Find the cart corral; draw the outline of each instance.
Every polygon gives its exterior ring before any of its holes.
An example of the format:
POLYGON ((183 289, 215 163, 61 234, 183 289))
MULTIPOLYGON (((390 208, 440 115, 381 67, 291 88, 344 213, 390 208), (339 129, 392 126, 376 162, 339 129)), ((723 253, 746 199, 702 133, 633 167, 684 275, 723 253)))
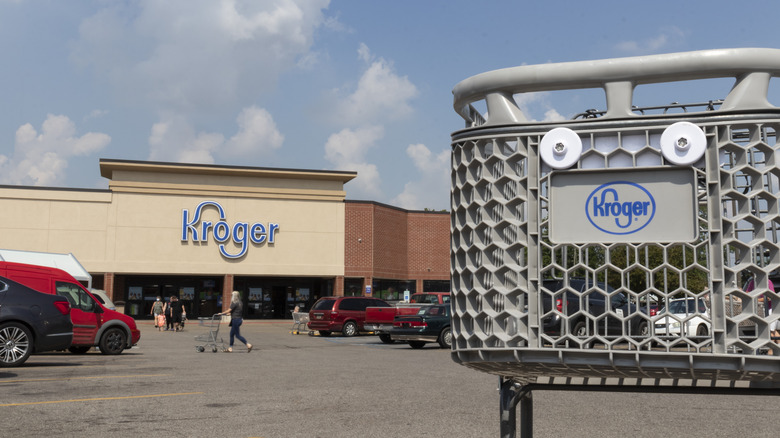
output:
POLYGON ((779 317, 765 310, 765 303, 780 304, 771 282, 780 269, 780 162, 775 156, 780 110, 767 101, 770 78, 780 75, 780 49, 725 49, 628 58, 523 66, 484 73, 462 81, 453 89, 455 110, 466 122, 466 128, 452 133, 452 227, 453 359, 463 365, 500 376, 502 436, 515 436, 515 405, 521 404, 523 436, 531 436, 531 389, 595 388, 599 390, 742 391, 777 395, 780 377, 780 348, 771 330, 779 317), (569 122, 530 122, 514 98, 521 93, 599 87, 606 93, 606 111, 589 110, 569 122), (722 101, 635 108, 632 95, 637 85, 711 78, 735 78, 735 84, 722 101), (665 312, 663 304, 675 298, 705 298, 710 310, 681 316, 665 312), (656 321, 683 323, 694 317, 707 321, 709 332, 673 334, 656 330, 656 321), (747 292, 744 284, 752 280, 756 286, 747 292))

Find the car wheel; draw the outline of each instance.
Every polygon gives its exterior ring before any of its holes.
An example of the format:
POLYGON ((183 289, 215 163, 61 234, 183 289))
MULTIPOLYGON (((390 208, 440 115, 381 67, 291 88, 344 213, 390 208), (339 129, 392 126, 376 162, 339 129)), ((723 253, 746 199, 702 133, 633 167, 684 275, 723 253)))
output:
POLYGON ((389 334, 380 334, 379 337, 380 341, 386 344, 392 344, 395 342, 389 334))
POLYGON ((418 341, 410 341, 408 342, 411 348, 416 349, 420 349, 424 347, 425 343, 426 342, 418 341))
POLYGON ((32 337, 28 329, 23 325, 16 323, 8 323, 0 325, 0 367, 12 367, 22 365, 29 357, 32 350, 32 337))
POLYGON ((342 332, 345 337, 350 337, 355 336, 358 332, 357 324, 354 322, 350 321, 345 323, 343 327, 342 332))
POLYGON ((106 331, 101 338, 99 347, 102 354, 111 355, 118 355, 125 349, 126 341, 126 336, 124 331, 119 328, 111 328, 106 331))
POLYGON ((331 332, 329 331, 319 331, 320 336, 325 337, 329 337, 331 334, 331 332))
MULTIPOLYGON (((585 321, 578 321, 575 325, 573 331, 574 336, 580 338, 584 338, 588 336, 587 327, 585 321)), ((586 342, 588 343, 583 342, 582 345, 585 348, 591 348, 593 344, 592 342, 586 342)))
POLYGON ((706 326, 707 325, 702 324, 698 326, 696 334, 698 335, 696 336, 704 337, 708 336, 708 330, 706 326))
POLYGON ((72 346, 67 349, 72 353, 75 354, 86 354, 91 348, 91 346, 72 346))
POLYGON ((452 348, 452 337, 451 330, 448 326, 439 334, 438 342, 441 348, 452 348))
POLYGON ((640 337, 646 337, 650 335, 649 330, 649 326, 647 322, 641 322, 638 328, 638 333, 640 337))

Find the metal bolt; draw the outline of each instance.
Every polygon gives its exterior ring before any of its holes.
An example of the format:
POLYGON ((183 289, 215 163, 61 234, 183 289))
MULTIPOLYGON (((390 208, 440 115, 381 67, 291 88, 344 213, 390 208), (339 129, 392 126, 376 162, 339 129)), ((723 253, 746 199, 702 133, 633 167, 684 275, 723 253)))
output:
POLYGON ((564 143, 562 142, 557 142, 554 146, 554 151, 558 154, 563 154, 565 151, 566 147, 564 143))
POLYGON ((683 137, 680 137, 677 141, 677 149, 682 150, 688 149, 689 145, 687 138, 683 137))

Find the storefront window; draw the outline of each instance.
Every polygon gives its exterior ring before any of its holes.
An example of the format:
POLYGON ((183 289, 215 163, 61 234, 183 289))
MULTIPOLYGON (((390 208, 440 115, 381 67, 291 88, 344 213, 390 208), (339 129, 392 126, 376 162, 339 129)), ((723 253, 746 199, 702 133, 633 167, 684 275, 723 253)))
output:
POLYGON ((180 277, 126 276, 119 281, 126 285, 126 298, 125 313, 135 318, 151 318, 151 308, 157 297, 161 296, 164 302, 168 302, 172 295, 178 296, 189 319, 201 316, 210 316, 222 310, 221 296, 222 280, 215 278, 193 277, 180 277))
POLYGON ((363 278, 345 278, 344 283, 344 296, 359 296, 363 295, 363 278))
POLYGON ((245 304, 245 318, 250 319, 283 319, 292 318, 292 312, 297 305, 300 311, 307 312, 319 297, 324 296, 332 290, 333 279, 313 278, 288 278, 278 277, 274 278, 258 277, 236 277, 234 284, 236 290, 240 291, 245 304))
POLYGON ((408 290, 410 294, 415 293, 416 291, 416 282, 408 280, 375 280, 373 281, 372 292, 372 296, 387 301, 399 301, 404 299, 404 293, 408 290))
POLYGON ((450 280, 423 280, 423 292, 451 292, 450 285, 450 280))

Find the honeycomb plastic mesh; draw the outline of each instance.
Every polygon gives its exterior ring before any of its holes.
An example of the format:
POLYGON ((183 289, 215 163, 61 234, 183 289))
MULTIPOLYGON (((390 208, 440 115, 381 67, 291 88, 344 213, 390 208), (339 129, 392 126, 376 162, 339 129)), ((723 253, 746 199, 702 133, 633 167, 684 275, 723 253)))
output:
MULTIPOLYGON (((487 372, 524 378, 530 375, 675 377, 773 380, 779 365, 766 353, 780 355, 780 345, 773 342, 770 326, 780 314, 768 314, 764 303, 771 300, 780 307, 780 297, 767 286, 780 267, 780 247, 778 243, 780 178, 775 139, 780 119, 762 117, 700 117, 692 121, 703 129, 708 139, 704 157, 693 166, 697 181, 698 239, 686 242, 663 242, 554 244, 547 238, 550 224, 550 169, 539 160, 539 143, 550 126, 519 126, 515 129, 473 129, 459 133, 452 145, 452 231, 453 359, 487 372), (589 294, 601 294, 607 302, 621 295, 635 305, 626 313, 610 306, 603 314, 592 314, 587 307, 589 294), (663 304, 685 298, 706 303, 706 311, 697 305, 684 314, 670 313, 663 304), (569 312, 567 306, 543 305, 563 298, 566 292, 581 304, 581 310, 569 312), (616 365, 615 358, 628 355, 630 366, 616 365), (618 331, 605 330, 608 318, 620 325, 618 331), (545 330, 552 318, 560 321, 557 331, 545 330), (752 277, 756 289, 746 293, 745 284, 752 277), (557 278, 562 286, 548 287, 557 278)), ((658 117, 637 127, 625 122, 575 122, 560 125, 576 131, 583 143, 583 152, 577 164, 563 173, 579 169, 637 169, 679 167, 666 162, 660 148, 660 133, 679 118, 658 117)))

